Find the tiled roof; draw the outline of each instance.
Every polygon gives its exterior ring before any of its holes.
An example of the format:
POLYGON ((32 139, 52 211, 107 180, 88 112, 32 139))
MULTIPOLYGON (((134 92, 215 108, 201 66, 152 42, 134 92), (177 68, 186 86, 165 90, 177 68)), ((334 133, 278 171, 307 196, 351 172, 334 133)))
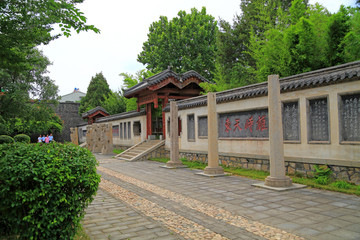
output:
MULTIPOLYGON (((328 85, 349 81, 358 80, 360 79, 360 61, 357 61, 336 66, 313 71, 283 78, 280 79, 280 84, 281 92, 286 92, 309 88, 311 88, 328 85)), ((262 82, 264 83, 255 84, 220 92, 216 93, 216 99, 217 103, 227 102, 254 97, 267 95, 268 91, 267 82, 262 82)), ((183 109, 207 105, 207 96, 200 96, 193 98, 177 101, 178 108, 183 109)), ((169 105, 164 108, 166 112, 170 110, 169 105)))
POLYGON ((59 102, 75 102, 80 101, 82 97, 86 96, 86 94, 80 91, 74 91, 74 92, 61 96, 61 100, 60 98, 59 102))
POLYGON ((77 127, 79 127, 88 125, 88 122, 84 122, 77 124, 77 127))
POLYGON ((172 77, 182 82, 192 77, 195 77, 199 79, 204 82, 211 82, 205 78, 195 71, 192 70, 187 72, 183 74, 178 74, 173 71, 169 69, 168 69, 164 71, 148 78, 143 80, 143 81, 132 87, 128 89, 124 90, 124 96, 126 97, 130 96, 139 91, 147 88, 148 87, 155 85, 166 79, 170 77, 172 77))
POLYGON ((82 114, 82 117, 85 118, 94 113, 97 111, 101 111, 107 114, 109 114, 105 109, 99 106, 96 107, 82 114))
POLYGON ((112 115, 110 116, 103 117, 96 119, 96 123, 106 122, 111 121, 123 119, 133 117, 139 116, 146 115, 146 113, 145 109, 141 109, 140 112, 137 112, 136 110, 112 115))

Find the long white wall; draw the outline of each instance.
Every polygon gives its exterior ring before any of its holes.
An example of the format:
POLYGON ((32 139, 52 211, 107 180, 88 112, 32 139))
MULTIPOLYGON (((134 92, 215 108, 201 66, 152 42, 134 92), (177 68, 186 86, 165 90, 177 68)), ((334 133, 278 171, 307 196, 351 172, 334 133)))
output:
MULTIPOLYGON (((341 96, 360 93, 360 81, 352 81, 343 83, 284 93, 280 94, 282 102, 294 101, 298 103, 299 109, 300 133, 300 137, 299 141, 285 141, 284 147, 285 159, 293 161, 323 164, 331 164, 358 167, 360 167, 360 141, 341 141, 341 128, 339 120, 341 117, 339 113, 341 96), (318 98, 327 98, 327 103, 329 128, 330 136, 329 141, 309 141, 309 101, 318 98)), ((182 131, 179 140, 180 151, 201 152, 207 152, 208 147, 207 138, 198 136, 198 116, 207 116, 207 110, 206 106, 178 110, 182 123, 182 131), (194 113, 195 121, 195 140, 188 140, 187 132, 187 116, 194 113)), ((266 158, 269 153, 269 141, 266 139, 249 139, 239 138, 225 139, 219 138, 219 153, 222 154, 260 158, 266 158)), ((250 98, 237 101, 221 103, 217 105, 217 114, 242 111, 267 108, 268 104, 267 95, 260 97, 250 98)), ((170 148, 169 133, 167 128, 166 148, 170 148)), ((167 122, 170 115, 168 111, 165 115, 167 122)))

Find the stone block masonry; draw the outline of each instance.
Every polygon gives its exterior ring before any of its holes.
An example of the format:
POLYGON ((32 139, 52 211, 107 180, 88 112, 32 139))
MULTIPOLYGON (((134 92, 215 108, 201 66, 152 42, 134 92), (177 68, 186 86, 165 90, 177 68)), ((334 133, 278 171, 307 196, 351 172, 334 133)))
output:
MULTIPOLYGON (((236 156, 223 155, 219 152, 219 164, 229 167, 236 167, 246 169, 251 169, 265 171, 269 172, 269 160, 267 159, 252 158, 248 157, 236 156)), ((333 173, 333 178, 335 179, 348 181, 354 183, 358 185, 360 184, 360 167, 350 167, 331 165, 327 165, 333 173)), ((285 169, 287 174, 291 175, 295 175, 295 174, 306 177, 313 177, 314 171, 315 173, 314 165, 320 165, 318 164, 307 163, 288 161, 285 160, 285 169)), ((208 158, 206 153, 196 153, 192 152, 180 151, 179 155, 180 159, 185 158, 189 161, 198 161, 203 163, 207 163, 208 158)), ((147 160, 151 158, 170 158, 170 151, 163 146, 156 150, 142 157, 140 160, 141 161, 147 160)))
POLYGON ((61 133, 57 133, 53 134, 54 136, 54 140, 59 142, 70 141, 71 141, 70 134, 70 128, 76 127, 77 125, 82 123, 84 122, 78 112, 79 107, 81 103, 66 102, 64 103, 59 103, 59 104, 55 109, 56 114, 64 121, 63 129, 61 133))

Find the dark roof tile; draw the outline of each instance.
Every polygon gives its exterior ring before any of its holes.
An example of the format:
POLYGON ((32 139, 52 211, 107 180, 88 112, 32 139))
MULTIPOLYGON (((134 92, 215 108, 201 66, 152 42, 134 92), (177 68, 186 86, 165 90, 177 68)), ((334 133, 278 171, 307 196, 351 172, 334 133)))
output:
POLYGON ((106 122, 111 121, 123 119, 133 117, 139 116, 146 115, 146 113, 145 109, 141 109, 140 112, 135 111, 137 110, 126 112, 121 113, 96 119, 96 123, 106 122))
MULTIPOLYGON (((280 86, 281 92, 285 92, 298 90, 306 88, 315 87, 338 83, 345 81, 359 80, 360 74, 360 61, 357 61, 336 66, 300 74, 283 78, 280 79, 280 86)), ((262 83, 255 84, 216 93, 217 103, 218 103, 259 96, 266 95, 268 91, 267 86, 267 81, 262 83)), ((191 108, 197 106, 205 106, 207 103, 206 95, 198 97, 177 101, 178 107, 179 109, 191 108)), ((170 111, 169 105, 164 108, 164 111, 170 111)))
POLYGON ((155 85, 164 80, 168 78, 172 77, 182 82, 192 77, 196 77, 200 79, 201 81, 206 82, 211 82, 205 78, 195 71, 192 70, 187 72, 183 74, 178 74, 173 71, 169 69, 166 70, 153 76, 152 76, 144 80, 138 84, 128 89, 124 90, 124 96, 127 97, 138 92, 139 91, 147 88, 148 87, 155 85))
POLYGON ((94 113, 97 111, 102 111, 107 114, 109 114, 105 109, 99 106, 96 107, 82 114, 82 117, 85 118, 94 113))

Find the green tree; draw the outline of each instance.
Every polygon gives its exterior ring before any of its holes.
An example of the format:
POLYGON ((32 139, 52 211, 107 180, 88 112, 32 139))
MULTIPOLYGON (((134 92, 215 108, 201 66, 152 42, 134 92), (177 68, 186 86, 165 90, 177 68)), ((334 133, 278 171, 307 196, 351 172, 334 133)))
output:
POLYGON ((329 13, 325 8, 318 4, 304 8, 305 3, 295 0, 289 10, 289 14, 282 15, 280 10, 278 15, 281 19, 278 24, 265 32, 264 38, 260 38, 252 33, 250 44, 250 53, 255 60, 256 65, 253 69, 257 82, 266 81, 268 75, 276 73, 283 77, 321 68, 329 66, 327 41, 328 43, 327 29, 330 17, 329 13))
MULTIPOLYGON (((123 86, 122 91, 124 91, 124 90, 132 87, 139 83, 145 79, 150 77, 154 75, 154 73, 148 70, 142 69, 144 70, 137 71, 135 75, 127 73, 122 73, 118 74, 122 77, 123 77, 123 86)), ((126 107, 126 111, 130 111, 137 110, 137 99, 135 98, 131 98, 129 99, 125 98, 126 107)))
POLYGON ((236 15, 232 25, 224 20, 219 20, 219 31, 217 35, 217 54, 216 58, 218 66, 216 68, 217 72, 215 82, 219 82, 219 77, 221 82, 227 85, 226 88, 232 88, 257 82, 253 69, 257 66, 256 61, 252 55, 249 47, 252 35, 260 42, 264 39, 266 31, 280 24, 286 26, 289 21, 282 15, 286 15, 291 5, 291 1, 269 0, 242 0, 240 4, 242 15, 236 15))
MULTIPOLYGON (((21 78, 26 78, 25 83, 39 83, 38 77, 31 74, 37 66, 39 59, 33 56, 39 54, 35 47, 41 44, 46 44, 62 35, 70 36, 72 29, 78 32, 91 30, 98 33, 100 31, 92 25, 86 25, 86 19, 82 12, 74 6, 75 4, 83 2, 83 0, 55 0, 49 1, 45 0, 31 1, 7 0, 1 0, 0 5, 0 78, 1 79, 0 86, 2 91, 8 91, 8 85, 5 83, 11 82, 16 85, 21 85, 24 80, 21 78), (54 35, 50 32, 54 29, 54 25, 58 25, 62 32, 54 35)), ((26 87, 18 86, 27 90, 26 87)))
POLYGON ((12 135, 16 132, 23 133, 27 133, 39 131, 42 133, 56 129, 60 131, 62 126, 61 120, 57 117, 53 118, 54 111, 48 110, 48 104, 56 104, 58 88, 50 78, 45 75, 50 62, 36 47, 42 44, 46 44, 62 35, 67 36, 71 36, 71 30, 78 32, 91 30, 98 33, 98 29, 91 25, 86 25, 86 19, 82 12, 74 6, 77 4, 83 2, 83 0, 54 0, 50 1, 44 0, 31 1, 9 0, 2 0, 0 3, 0 35, 0 131, 7 132, 12 135), (51 31, 58 25, 61 32, 56 34, 51 31), (31 104, 32 99, 38 100, 42 104, 31 104))
MULTIPOLYGON (((353 9, 354 12, 349 21, 350 25, 350 28, 348 33, 347 33, 342 41, 343 56, 345 61, 349 62, 351 61, 360 60, 360 14, 359 7, 357 10, 353 9)), ((360 4, 359 0, 357 4, 360 4)))
POLYGON ((42 101, 50 102, 54 102, 56 99, 58 88, 48 76, 43 76, 48 72, 47 68, 50 64, 50 62, 40 51, 33 47, 31 54, 27 55, 27 61, 26 65, 30 68, 26 71, 20 71, 9 74, 7 73, 0 68, 0 86, 1 90, 0 101, 0 114, 3 118, 8 119, 14 118, 27 113, 30 102, 30 99, 36 98, 42 101))
POLYGON ((81 114, 85 112, 98 106, 102 106, 103 103, 106 97, 107 98, 111 93, 111 91, 107 82, 105 78, 102 73, 101 71, 100 73, 98 73, 93 77, 92 77, 89 85, 87 89, 87 94, 80 100, 79 114, 81 114))
POLYGON ((328 29, 329 39, 328 46, 329 44, 329 54, 330 64, 333 65, 337 65, 343 63, 345 61, 343 53, 344 49, 344 45, 342 44, 341 43, 346 35, 350 30, 350 26, 349 22, 350 18, 349 9, 344 7, 345 6, 341 5, 340 9, 337 13, 332 16, 331 21, 331 22, 328 29))
POLYGON ((25 134, 31 136, 33 140, 41 134, 52 133, 61 133, 63 126, 63 122, 58 115, 56 115, 52 104, 45 102, 36 102, 31 104, 26 105, 28 109, 20 117, 16 117, 12 118, 6 120, 0 116, 0 134, 14 136, 18 134, 25 134))
POLYGON ((214 18, 206 13, 206 9, 204 6, 201 11, 193 8, 189 14, 184 11, 179 11, 178 16, 169 21, 167 17, 161 16, 159 21, 152 23, 149 29, 148 40, 143 43, 143 50, 138 56, 138 61, 146 65, 146 68, 152 72, 158 72, 164 70, 169 66, 173 67, 174 71, 181 73, 191 70, 195 70, 208 79, 212 79, 215 68, 215 61, 217 24, 214 18))
POLYGON ((123 97, 120 91, 116 92, 111 91, 111 93, 107 96, 105 96, 105 98, 101 106, 106 109, 107 112, 111 115, 124 112, 126 111, 126 98, 123 97))

